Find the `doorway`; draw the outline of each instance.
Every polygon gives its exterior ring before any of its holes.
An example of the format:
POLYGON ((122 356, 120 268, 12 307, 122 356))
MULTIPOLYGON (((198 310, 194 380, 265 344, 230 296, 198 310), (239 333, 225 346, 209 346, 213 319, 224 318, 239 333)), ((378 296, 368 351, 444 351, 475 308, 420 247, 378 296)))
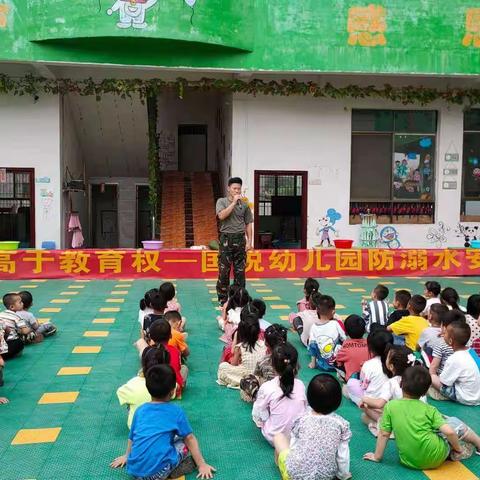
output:
POLYGON ((207 148, 208 136, 208 129, 207 125, 178 125, 178 159, 179 171, 188 172, 195 172, 208 171, 208 152, 207 148))
POLYGON ((104 184, 96 185, 91 185, 92 219, 92 232, 93 248, 118 248, 119 241, 118 228, 118 186, 115 184, 104 184))
POLYGON ((136 185, 136 247, 141 249, 143 240, 152 240, 152 222, 149 198, 149 185, 136 185))
MULTIPOLYGON (((0 241, 20 241, 19 248, 35 248, 35 206, 34 183, 34 169, 4 168, 0 168, 0 241)), ((45 208, 50 208, 51 200, 49 196, 45 196, 45 208)))
POLYGON ((308 171, 255 171, 255 235, 254 242, 255 248, 292 249, 306 248, 307 242, 307 189, 308 171))

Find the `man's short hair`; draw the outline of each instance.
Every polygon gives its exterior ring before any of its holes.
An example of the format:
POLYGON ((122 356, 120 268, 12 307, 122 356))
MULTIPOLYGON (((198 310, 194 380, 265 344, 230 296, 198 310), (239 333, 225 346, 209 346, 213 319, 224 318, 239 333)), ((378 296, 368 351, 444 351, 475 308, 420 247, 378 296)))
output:
POLYGON ((231 186, 233 184, 238 184, 243 185, 242 179, 239 177, 233 177, 228 180, 228 186, 231 186))

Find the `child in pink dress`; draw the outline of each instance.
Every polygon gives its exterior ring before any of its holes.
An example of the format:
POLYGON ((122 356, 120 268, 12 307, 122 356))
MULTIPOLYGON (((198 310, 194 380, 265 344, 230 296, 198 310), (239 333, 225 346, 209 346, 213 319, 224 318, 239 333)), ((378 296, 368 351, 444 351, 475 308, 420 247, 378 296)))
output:
POLYGON ((271 380, 264 383, 259 390, 252 411, 252 418, 256 425, 260 428, 265 439, 273 446, 274 435, 281 433, 289 437, 293 422, 305 413, 307 402, 305 390, 305 386, 301 380, 295 378, 298 371, 298 352, 290 343, 284 343, 275 347, 272 354, 272 363, 277 376, 271 380))
POLYGON ((297 317, 299 312, 302 312, 306 310, 312 310, 312 307, 310 305, 310 298, 312 294, 319 291, 319 285, 318 281, 310 277, 304 282, 304 297, 297 301, 297 312, 293 312, 289 314, 289 323, 294 324, 293 320, 297 317))
MULTIPOLYGON (((177 299, 175 298, 176 292, 174 284, 170 282, 164 282, 159 286, 159 291, 167 301, 167 308, 165 309, 165 313, 170 311, 174 311, 181 312, 181 306, 177 299)), ((184 332, 183 331, 185 327, 186 319, 182 315, 182 320, 180 326, 180 331, 184 332)))

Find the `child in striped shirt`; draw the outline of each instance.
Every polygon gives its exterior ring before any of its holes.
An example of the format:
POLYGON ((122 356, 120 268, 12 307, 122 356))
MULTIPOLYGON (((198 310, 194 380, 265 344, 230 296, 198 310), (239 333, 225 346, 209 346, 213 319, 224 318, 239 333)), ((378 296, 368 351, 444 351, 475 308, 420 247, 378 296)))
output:
POLYGON ((386 286, 379 284, 373 290, 371 294, 371 301, 362 301, 363 318, 366 324, 366 331, 370 333, 370 328, 372 324, 377 323, 383 326, 387 325, 389 306, 387 298, 389 294, 389 290, 386 286))

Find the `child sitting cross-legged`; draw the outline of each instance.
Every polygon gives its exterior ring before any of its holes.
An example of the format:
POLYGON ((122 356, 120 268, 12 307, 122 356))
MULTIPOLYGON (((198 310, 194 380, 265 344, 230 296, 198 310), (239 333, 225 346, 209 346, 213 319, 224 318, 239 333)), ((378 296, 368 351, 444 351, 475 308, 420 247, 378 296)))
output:
POLYGON ((140 406, 135 413, 130 431, 126 453, 114 460, 111 464, 111 468, 120 468, 126 466, 127 472, 137 480, 165 480, 169 478, 177 478, 192 472, 198 467, 197 478, 208 479, 213 478, 215 469, 206 463, 201 453, 198 442, 183 410, 170 402, 176 386, 176 374, 169 365, 157 365, 150 368, 146 373, 146 387, 151 396, 151 401, 140 406))
POLYGON ((279 324, 272 324, 265 330, 264 339, 266 347, 266 353, 263 358, 258 361, 253 374, 246 375, 240 382, 240 395, 243 400, 247 402, 251 402, 255 401, 260 386, 264 383, 275 378, 276 374, 273 366, 272 357, 272 353, 275 348, 287 341, 287 329, 279 324))
POLYGON ((311 380, 307 390, 307 399, 311 410, 296 420, 292 428, 290 438, 284 434, 280 433, 274 436, 275 458, 281 473, 282 480, 331 480, 335 479, 344 480, 351 479, 349 442, 352 435, 349 424, 344 418, 334 413, 340 406, 342 397, 340 384, 334 377, 328 374, 318 374, 311 380))
MULTIPOLYGON (((120 405, 127 405, 128 412, 127 425, 130 429, 134 414, 137 408, 151 400, 151 396, 146 387, 145 380, 147 371, 153 366, 161 364, 170 364, 170 353, 160 344, 155 347, 148 347, 143 351, 141 359, 142 369, 139 374, 117 389, 117 395, 120 405)), ((175 393, 172 397, 175 398, 175 393)))
POLYGON ((355 315, 349 315, 345 321, 345 327, 348 338, 337 353, 335 362, 338 378, 346 383, 351 377, 358 378, 362 365, 369 359, 369 355, 367 341, 364 337, 365 331, 365 323, 362 317, 355 315))
POLYGON ((24 343, 22 338, 33 332, 27 325, 25 321, 18 316, 17 312, 23 309, 23 304, 20 296, 15 293, 8 293, 3 296, 3 303, 5 307, 4 311, 0 313, 0 328, 4 341, 0 346, 0 353, 4 360, 12 358, 19 354, 24 348, 24 343))
MULTIPOLYGON (((377 423, 382 414, 385 404, 391 400, 403 398, 403 394, 401 388, 401 378, 405 370, 409 367, 417 364, 416 358, 411 350, 404 346, 394 345, 387 345, 387 351, 386 366, 391 375, 387 382, 384 383, 377 398, 366 396, 362 397, 362 402, 360 406, 363 411, 362 420, 368 427, 371 433, 376 437, 378 433, 378 427, 377 423)), ((422 397, 422 401, 426 401, 426 397, 422 397)))
POLYGON ((331 296, 323 295, 316 299, 318 316, 319 318, 316 324, 311 327, 308 346, 308 350, 312 358, 308 368, 318 368, 325 371, 335 371, 334 364, 337 352, 345 339, 346 341, 346 335, 338 321, 334 319, 335 311, 335 301, 331 296))
POLYGON ((445 342, 450 345, 454 352, 446 361, 441 375, 432 374, 432 386, 444 396, 451 400, 467 405, 480 405, 480 359, 476 352, 466 346, 469 340, 471 332, 470 327, 466 322, 458 321, 453 321, 447 328, 445 336, 445 342))
POLYGON ((308 304, 309 308, 297 313, 295 318, 293 318, 293 328, 298 334, 302 343, 307 347, 308 347, 311 329, 313 325, 317 324, 319 321, 318 309, 320 300, 323 296, 320 292, 314 292, 310 295, 308 304))
POLYGON ((25 321, 30 328, 34 334, 33 342, 29 343, 37 343, 45 337, 51 336, 55 334, 57 330, 56 326, 49 322, 46 322, 40 325, 39 323, 33 314, 29 311, 33 304, 33 297, 31 293, 27 291, 20 291, 19 294, 22 300, 23 305, 23 309, 17 312, 16 312, 19 317, 25 321))
POLYGON ((140 352, 141 356, 144 350, 150 347, 157 347, 162 346, 169 354, 169 363, 175 372, 177 381, 176 396, 177 399, 181 399, 183 390, 185 387, 188 374, 188 367, 181 364, 181 355, 179 350, 175 347, 169 344, 171 337, 171 325, 164 319, 158 319, 151 326, 148 333, 148 337, 146 337, 145 346, 140 352))
POLYGON ((307 278, 304 284, 304 296, 301 300, 297 301, 297 312, 293 312, 289 314, 289 321, 300 336, 306 330, 303 342, 306 346, 308 343, 308 339, 310 327, 318 318, 316 311, 316 306, 312 301, 312 297, 319 294, 319 285, 318 281, 312 278, 307 278))
POLYGON ((430 365, 433 352, 433 347, 441 341, 441 315, 449 311, 447 307, 439 303, 433 303, 428 310, 428 314, 427 319, 430 326, 425 329, 421 334, 418 343, 417 350, 420 350, 426 354, 428 359, 428 365, 430 365))
POLYGON ((407 308, 409 302, 411 298, 411 293, 407 290, 402 289, 395 291, 393 303, 394 311, 388 316, 387 326, 392 324, 396 322, 402 318, 409 315, 409 312, 407 308))
POLYGON ((234 337, 232 348, 232 355, 229 362, 223 362, 219 364, 217 376, 217 383, 232 388, 239 388, 240 382, 245 376, 253 373, 258 361, 262 359, 266 352, 265 342, 259 338, 260 332, 258 310, 249 303, 241 310, 241 319, 234 337))
POLYGON ((387 325, 389 306, 387 298, 389 294, 389 289, 385 286, 380 284, 375 287, 371 293, 371 301, 362 300, 362 305, 363 317, 365 321, 367 332, 370 332, 371 326, 372 324, 387 325))
POLYGON ((443 417, 435 407, 419 400, 427 393, 431 383, 431 379, 428 370, 422 366, 414 366, 406 369, 402 376, 401 384, 403 399, 392 400, 385 405, 381 421, 375 452, 366 453, 363 459, 377 462, 381 461, 388 441, 393 431, 401 463, 407 467, 420 470, 433 469, 437 468, 449 458, 456 460, 467 458, 475 451, 480 452, 480 438, 467 426, 455 417, 443 417))
POLYGON ((384 385, 388 380, 389 371, 386 366, 386 362, 388 351, 393 342, 393 336, 382 327, 378 326, 367 336, 367 344, 369 353, 372 358, 365 362, 362 367, 360 373, 360 379, 351 378, 347 381, 346 388, 343 389, 345 396, 349 397, 353 402, 360 406, 364 397, 379 398, 384 385))
POLYGON ((282 343, 274 348, 272 355, 272 362, 276 375, 273 379, 263 383, 258 392, 252 411, 252 417, 257 427, 261 428, 262 434, 269 443, 273 445, 273 439, 276 434, 281 433, 289 436, 294 421, 304 413, 307 403, 305 392, 305 386, 302 381, 296 378, 299 369, 298 360, 298 353, 294 346, 289 343, 282 343))
MULTIPOLYGON (((175 285, 171 282, 165 282, 160 285, 159 289, 159 293, 164 297, 167 303, 165 313, 173 311, 180 313, 181 311, 181 306, 176 298, 176 294, 175 285)), ((179 331, 183 332, 185 328, 186 321, 185 317, 181 317, 181 322, 179 331)))
POLYGON ((398 336, 403 335, 405 338, 405 345, 413 351, 415 351, 421 334, 429 325, 426 319, 420 316, 420 314, 425 308, 426 302, 425 298, 419 295, 413 295, 408 304, 407 308, 409 311, 409 315, 401 318, 400 320, 387 326, 387 330, 398 336))

